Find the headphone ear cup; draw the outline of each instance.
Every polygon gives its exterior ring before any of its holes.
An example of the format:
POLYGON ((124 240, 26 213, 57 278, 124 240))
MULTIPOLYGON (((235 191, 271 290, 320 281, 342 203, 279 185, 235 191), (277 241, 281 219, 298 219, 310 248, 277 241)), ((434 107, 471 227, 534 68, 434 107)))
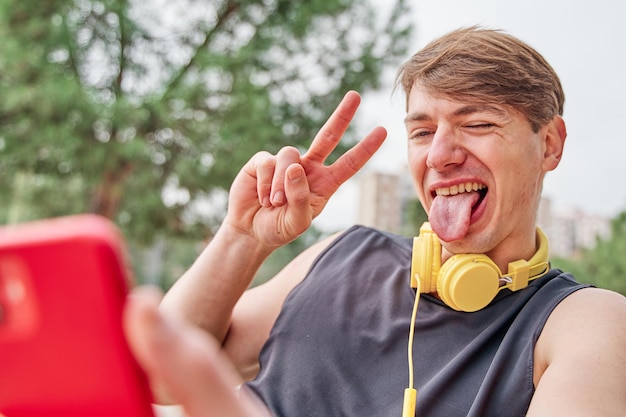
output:
MULTIPOLYGON (((411 279, 419 279, 420 283, 420 292, 425 293, 435 292, 437 287, 437 281, 441 264, 441 244, 438 238, 432 231, 428 225, 421 228, 419 237, 415 238, 413 242, 413 255, 412 262, 411 279)), ((415 289, 417 285, 412 282, 411 285, 415 289)))
POLYGON ((477 311, 487 306, 495 297, 499 288, 500 271, 497 265, 486 255, 474 254, 459 254, 451 257, 441 267, 437 281, 437 291, 442 301, 452 308, 458 311, 471 312, 477 311))

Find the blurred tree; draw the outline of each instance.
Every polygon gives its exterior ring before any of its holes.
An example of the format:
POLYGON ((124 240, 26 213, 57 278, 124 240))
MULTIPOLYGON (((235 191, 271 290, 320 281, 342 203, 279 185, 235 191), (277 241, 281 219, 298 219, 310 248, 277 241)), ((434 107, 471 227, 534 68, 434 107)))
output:
POLYGON ((612 220, 610 238, 598 238, 594 248, 583 251, 577 259, 564 259, 558 258, 553 261, 553 265, 573 274, 579 282, 590 283, 599 287, 613 290, 626 296, 626 210, 612 220))
POLYGON ((403 224, 404 226, 401 232, 402 235, 409 237, 419 236, 420 228, 424 222, 428 222, 428 216, 419 199, 418 198, 407 200, 405 209, 403 210, 404 216, 403 224))
POLYGON ((170 2, 163 0, 0 0, 0 194, 0 221, 11 222, 81 212, 96 212, 114 220, 131 239, 150 244, 162 235, 209 239, 224 212, 227 189, 237 171, 252 154, 261 148, 273 152, 288 143, 304 149, 342 95, 351 88, 362 92, 379 87, 381 72, 405 53, 411 28, 405 0, 395 2, 384 25, 377 26, 381 13, 365 0, 219 0, 211 1, 181 0, 170 2))

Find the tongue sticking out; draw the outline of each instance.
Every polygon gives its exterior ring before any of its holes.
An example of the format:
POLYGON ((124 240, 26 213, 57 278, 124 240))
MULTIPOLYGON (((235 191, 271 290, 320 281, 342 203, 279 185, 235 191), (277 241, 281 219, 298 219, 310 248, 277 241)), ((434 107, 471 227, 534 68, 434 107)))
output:
POLYGON ((472 209, 480 197, 479 192, 466 192, 453 195, 435 197, 429 212, 429 221, 433 230, 439 238, 446 242, 454 241, 462 238, 466 235, 469 228, 472 209))

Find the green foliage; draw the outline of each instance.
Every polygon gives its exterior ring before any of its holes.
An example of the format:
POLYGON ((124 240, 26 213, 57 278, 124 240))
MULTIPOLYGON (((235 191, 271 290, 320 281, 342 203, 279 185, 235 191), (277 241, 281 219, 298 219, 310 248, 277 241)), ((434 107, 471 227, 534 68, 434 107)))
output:
POLYGON ((573 274, 579 282, 590 283, 598 287, 612 290, 626 295, 626 210, 612 220, 610 237, 606 239, 598 238, 596 245, 593 249, 583 251, 579 258, 571 260, 565 259, 554 259, 553 265, 573 274))
POLYGON ((136 282, 158 286, 164 291, 168 291, 169 289, 184 272, 188 269, 198 256, 205 246, 206 242, 193 240, 182 238, 171 237, 169 238, 158 238, 148 247, 136 244, 132 244, 128 245, 128 250, 130 254, 129 260, 134 274, 133 280, 136 282))
POLYGON ((405 214, 403 221, 404 226, 402 232, 404 236, 410 237, 419 236, 420 228, 424 222, 428 221, 428 216, 418 198, 407 200, 406 207, 403 211, 405 214))
MULTIPOLYGON (((164 236, 198 240, 210 238, 224 212, 225 195, 236 172, 254 152, 262 149, 273 152, 288 144, 304 149, 344 93, 351 88, 364 92, 378 87, 381 73, 405 53, 412 25, 402 19, 407 15, 404 0, 398 0, 385 26, 376 25, 374 8, 365 0, 269 0, 265 2, 224 0, 214 2, 142 0, 0 0, 0 91, 0 193, 0 222, 12 222, 82 212, 95 212, 113 219, 133 241, 148 245, 164 236)), ((339 152, 355 137, 351 132, 339 152)))

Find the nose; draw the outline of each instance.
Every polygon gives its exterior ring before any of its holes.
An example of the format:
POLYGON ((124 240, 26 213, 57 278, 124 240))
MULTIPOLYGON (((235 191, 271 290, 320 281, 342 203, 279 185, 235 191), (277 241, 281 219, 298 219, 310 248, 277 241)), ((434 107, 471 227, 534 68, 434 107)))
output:
POLYGON ((458 165, 462 164, 465 160, 466 156, 459 138, 452 129, 445 127, 439 127, 435 133, 431 142, 426 162, 428 167, 437 171, 444 171, 458 165))

